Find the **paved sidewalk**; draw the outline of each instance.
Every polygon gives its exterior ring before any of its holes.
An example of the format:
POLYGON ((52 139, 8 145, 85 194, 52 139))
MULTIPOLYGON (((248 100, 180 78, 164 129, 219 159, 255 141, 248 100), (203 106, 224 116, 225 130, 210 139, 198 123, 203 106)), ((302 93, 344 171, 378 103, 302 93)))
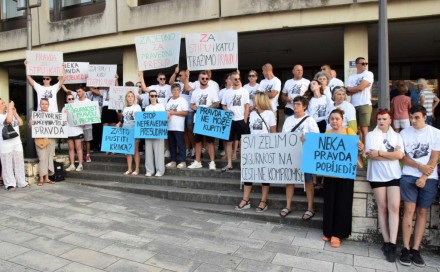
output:
POLYGON ((155 198, 70 184, 62 182, 54 185, 36 186, 11 192, 0 190, 0 271, 10 272, 21 271, 78 271, 82 272, 103 271, 127 272, 136 271, 281 271, 359 271, 363 272, 384 271, 431 271, 440 272, 440 256, 424 251, 423 255, 428 266, 424 268, 404 267, 397 263, 387 263, 378 246, 364 243, 345 241, 339 249, 334 249, 321 240, 321 231, 316 229, 303 229, 285 225, 248 220, 216 214, 203 213, 190 209, 191 203, 169 201, 155 198))

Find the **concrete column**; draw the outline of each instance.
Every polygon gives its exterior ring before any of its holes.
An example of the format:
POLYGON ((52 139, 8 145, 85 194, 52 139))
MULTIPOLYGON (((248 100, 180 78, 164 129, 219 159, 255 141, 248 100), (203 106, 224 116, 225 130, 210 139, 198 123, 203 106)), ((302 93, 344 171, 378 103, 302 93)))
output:
POLYGON ((355 66, 350 67, 350 62, 352 61, 354 62, 357 57, 364 57, 369 63, 368 54, 368 32, 367 25, 360 24, 358 25, 349 25, 345 27, 344 32, 344 70, 345 78, 344 82, 347 82, 349 76, 357 72, 355 66))
POLYGON ((138 82, 138 67, 135 47, 133 44, 133 46, 125 48, 123 51, 123 83, 128 82, 126 81, 131 81, 134 83, 138 82))
POLYGON ((9 99, 9 78, 8 69, 4 68, 0 68, 0 98, 6 102, 8 105, 9 99))

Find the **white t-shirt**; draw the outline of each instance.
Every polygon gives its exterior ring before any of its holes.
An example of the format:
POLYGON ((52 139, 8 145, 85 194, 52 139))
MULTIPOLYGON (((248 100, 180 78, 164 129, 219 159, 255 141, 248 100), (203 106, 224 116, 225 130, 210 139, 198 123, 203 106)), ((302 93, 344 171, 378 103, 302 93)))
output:
MULTIPOLYGON (((390 181, 394 179, 400 179, 402 171, 400 165, 399 160, 372 160, 368 160, 367 177, 367 181, 378 182, 386 182, 390 181)), ((387 139, 387 135, 385 132, 383 135, 384 144, 387 151, 379 151, 380 153, 385 152, 393 152, 398 145, 403 153, 404 152, 404 148, 402 139, 401 135, 396 133, 396 138, 394 143, 390 142, 390 139, 387 139)), ((375 134, 373 132, 369 132, 366 137, 366 143, 365 148, 366 152, 372 149, 372 138, 375 134)))
POLYGON ((247 89, 249 93, 249 104, 250 106, 254 106, 254 102, 255 94, 257 91, 259 87, 259 84, 257 83, 256 82, 255 86, 251 86, 248 84, 244 85, 243 88, 247 89))
MULTIPOLYGON (((320 132, 318 126, 316 122, 312 117, 308 117, 306 120, 301 123, 301 125, 293 132, 300 132, 304 134, 308 132, 318 133, 320 132)), ((282 132, 290 132, 301 120, 307 116, 307 115, 304 116, 300 118, 295 118, 294 114, 285 120, 282 130, 282 132)))
POLYGON ((226 106, 233 114, 232 120, 235 121, 244 120, 245 106, 247 104, 249 104, 249 94, 247 90, 241 87, 238 89, 229 89, 224 92, 223 98, 221 104, 226 106))
MULTIPOLYGON (((77 136, 81 134, 83 134, 83 126, 73 126, 69 125, 69 122, 67 122, 67 131, 68 137, 72 137, 77 136)), ((63 106, 62 112, 64 113, 66 112, 66 108, 64 107, 63 106)), ((66 116, 69 117, 69 115, 66 116)))
POLYGON ((171 92, 171 86, 167 84, 166 84, 162 86, 160 85, 152 85, 148 87, 150 90, 154 90, 156 91, 158 96, 157 101, 165 106, 172 95, 171 92))
POLYGON ((223 101, 224 94, 225 94, 227 90, 231 90, 230 89, 224 88, 220 90, 218 94, 219 100, 219 101, 223 101))
MULTIPOLYGON (((411 158, 419 163, 426 165, 429 161, 431 156, 431 151, 440 151, 440 130, 437 129, 427 124, 424 128, 420 129, 416 129, 411 126, 401 131, 400 133, 402 137, 406 156, 411 158)), ((416 177, 421 177, 423 173, 416 168, 406 165, 404 165, 402 172, 403 175, 408 175, 416 177)), ((437 163, 433 172, 428 178, 431 179, 438 179, 437 167, 437 163)))
POLYGON ((270 133, 270 129, 272 126, 276 126, 276 120, 273 111, 267 110, 264 111, 259 115, 255 110, 251 112, 249 120, 249 125, 251 134, 261 134, 270 133))
POLYGON ((272 109, 275 113, 277 111, 278 103, 278 99, 280 94, 281 88, 281 81, 276 77, 273 78, 269 80, 268 79, 264 79, 260 82, 258 90, 260 92, 268 93, 274 90, 278 91, 278 92, 276 96, 270 99, 272 109))
MULTIPOLYGON (((0 132, 0 153, 3 154, 9 153, 13 151, 23 151, 20 135, 19 128, 19 124, 18 120, 14 117, 13 118, 11 124, 16 132, 17 132, 19 136, 8 140, 4 140, 0 132)), ((7 113, 3 114, 0 114, 0 131, 3 129, 5 120, 6 120, 7 114, 7 113)), ((7 166, 2 166, 5 167, 7 166)))
POLYGON ((109 103, 109 89, 99 89, 99 91, 102 97, 102 105, 103 107, 106 106, 108 107, 109 103))
POLYGON ((128 106, 124 108, 122 113, 123 119, 123 128, 134 128, 135 124, 135 117, 137 112, 141 112, 142 111, 141 107, 137 104, 133 104, 132 106, 128 106))
POLYGON ((216 90, 208 85, 208 87, 204 89, 196 88, 193 92, 191 96, 191 104, 194 104, 199 107, 209 107, 214 103, 219 102, 218 93, 216 90))
POLYGON ((352 75, 348 78, 347 87, 353 87, 357 86, 364 80, 368 81, 370 84, 369 86, 365 88, 360 92, 355 93, 351 97, 351 102, 355 107, 365 105, 372 105, 371 100, 371 91, 372 85, 374 81, 374 76, 372 72, 365 70, 367 71, 361 72, 363 73, 357 74, 357 73, 352 75))
POLYGON ((41 111, 40 104, 40 100, 43 98, 47 98, 49 102, 49 105, 48 112, 58 112, 57 98, 57 94, 60 88, 60 86, 59 82, 51 86, 47 87, 43 86, 36 82, 34 82, 34 86, 33 87, 35 90, 37 94, 37 105, 38 103, 37 111, 41 111))
MULTIPOLYGON (((220 89, 218 83, 212 80, 209 80, 208 82, 208 86, 215 90, 218 93, 220 89)), ((193 88, 195 89, 200 88, 200 82, 198 81, 196 81, 191 84, 193 84, 193 88)))
POLYGON ((317 98, 313 97, 310 99, 309 104, 307 110, 307 115, 308 115, 313 118, 316 122, 319 122, 326 119, 327 108, 331 105, 331 103, 326 95, 321 95, 321 97, 317 98))
MULTIPOLYGON (((327 123, 331 112, 332 111, 337 108, 344 110, 343 127, 348 127, 348 122, 353 120, 356 121, 356 111, 353 105, 347 101, 343 101, 342 103, 337 106, 334 105, 334 103, 330 104, 327 108, 326 117, 327 123)), ((326 130, 330 130, 331 128, 330 124, 328 122, 327 125, 326 130)))
MULTIPOLYGON (((282 92, 287 95, 287 96, 293 100, 296 96, 303 95, 304 95, 305 91, 307 91, 310 81, 304 78, 302 78, 298 80, 292 79, 287 80, 284 85, 282 92)), ((287 102, 285 108, 289 108, 293 110, 293 104, 287 102)))
POLYGON ((344 86, 344 82, 341 80, 337 78, 333 78, 329 81, 328 86, 329 87, 331 92, 333 93, 333 89, 338 86, 344 86))
POLYGON ((147 106, 150 105, 149 97, 149 93, 143 93, 139 96, 141 96, 142 104, 142 108, 146 109, 147 106))
POLYGON ((145 109, 145 112, 149 112, 162 111, 166 111, 165 106, 159 103, 158 103, 154 105, 152 104, 148 105, 145 109))
MULTIPOLYGON (((185 91, 184 88, 184 83, 180 82, 179 83, 181 87, 181 90, 180 97, 186 100, 188 105, 191 103, 192 90, 190 91, 185 91)), ((190 82, 189 81, 189 85, 193 88, 194 88, 194 83, 190 82)), ((188 112, 193 112, 193 111, 189 106, 188 108, 188 112)))
MULTIPOLYGON (((176 99, 171 98, 166 105, 166 110, 169 111, 188 111, 188 107, 189 107, 187 102, 184 98, 180 97, 176 99)), ((173 115, 172 115, 168 122, 168 131, 181 131, 183 132, 185 128, 185 116, 173 115)))
POLYGON ((327 97, 327 99, 331 101, 331 103, 333 103, 331 90, 329 86, 327 86, 324 90, 323 94, 327 97))

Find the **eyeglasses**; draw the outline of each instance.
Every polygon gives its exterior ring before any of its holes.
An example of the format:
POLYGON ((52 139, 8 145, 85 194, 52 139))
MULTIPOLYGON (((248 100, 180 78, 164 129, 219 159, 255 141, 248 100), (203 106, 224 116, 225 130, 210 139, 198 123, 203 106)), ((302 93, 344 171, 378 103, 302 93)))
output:
POLYGON ((73 98, 67 98, 67 101, 73 101, 75 99, 73 98))
POLYGON ((249 77, 256 77, 256 75, 251 74, 249 75, 247 76, 249 77))
POLYGON ((362 62, 364 63, 357 63, 363 66, 367 66, 369 64, 366 62, 362 62))
POLYGON ((159 96, 155 95, 151 95, 148 97, 153 98, 157 98, 159 96))
POLYGON ((294 102, 293 104, 295 105, 302 106, 302 103, 300 102, 294 102))
POLYGON ((235 78, 234 81, 240 81, 242 79, 240 78, 235 78))
POLYGON ((200 80, 209 80, 209 78, 200 78, 200 80))
POLYGON ((51 78, 43 78, 43 80, 51 80, 51 78))
POLYGON ((159 80, 166 80, 166 78, 159 78, 159 80))

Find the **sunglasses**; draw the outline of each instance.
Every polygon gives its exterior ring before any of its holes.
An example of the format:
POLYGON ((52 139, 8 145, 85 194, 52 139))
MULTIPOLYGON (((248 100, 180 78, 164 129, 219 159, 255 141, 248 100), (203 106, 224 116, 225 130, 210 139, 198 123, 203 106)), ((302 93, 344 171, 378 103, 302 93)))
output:
POLYGON ((369 64, 366 62, 362 62, 364 63, 357 63, 363 66, 367 66, 369 64))
POLYGON ((235 78, 234 81, 240 81, 242 79, 240 78, 235 78))
POLYGON ((148 97, 153 98, 157 98, 159 96, 155 95, 151 95, 148 97))
POLYGON ((253 74, 249 75, 247 76, 249 77, 256 77, 256 75, 251 75, 253 74))
POLYGON ((159 80, 165 80, 167 78, 159 78, 159 80))
POLYGON ((67 98, 67 101, 73 101, 75 99, 73 98, 67 98))
POLYGON ((209 78, 202 78, 199 80, 209 80, 209 78))
POLYGON ((49 78, 43 78, 43 80, 52 80, 49 78))

